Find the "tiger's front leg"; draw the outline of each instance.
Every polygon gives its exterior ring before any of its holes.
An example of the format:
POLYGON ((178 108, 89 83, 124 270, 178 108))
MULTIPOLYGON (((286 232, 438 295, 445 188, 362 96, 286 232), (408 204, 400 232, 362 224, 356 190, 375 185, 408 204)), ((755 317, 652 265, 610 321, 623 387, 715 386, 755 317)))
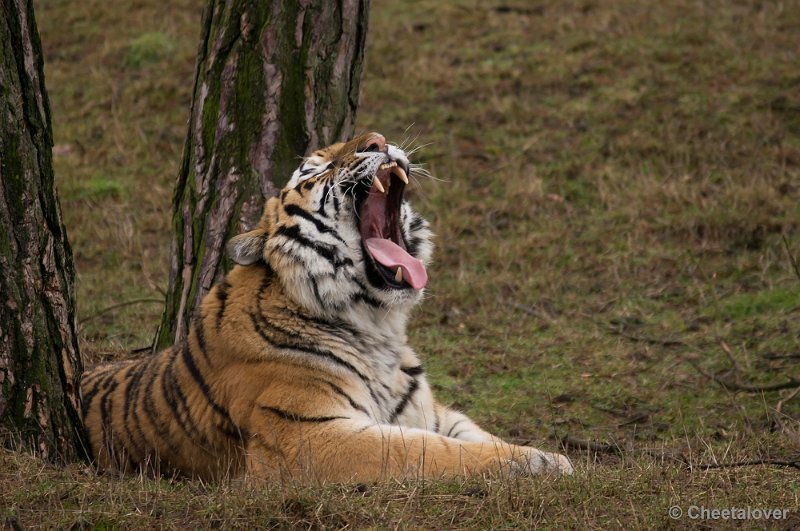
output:
POLYGON ((252 435, 249 441, 246 460, 248 476, 260 480, 293 478, 302 480, 311 479, 322 482, 368 482, 391 478, 419 478, 432 479, 444 477, 548 473, 567 474, 572 473, 572 467, 565 457, 509 444, 498 439, 482 441, 463 441, 421 429, 327 417, 286 419, 252 435))
POLYGON ((466 415, 457 411, 448 408, 436 402, 434 405, 437 421, 436 432, 447 437, 467 441, 501 441, 501 439, 482 429, 466 415))
MULTIPOLYGON (((446 437, 466 441, 487 441, 498 444, 510 444, 481 428, 465 414, 448 408, 436 402, 434 406, 438 421, 437 431, 446 437)), ((530 453, 538 453, 544 455, 547 461, 557 463, 558 472, 564 474, 570 474, 574 471, 571 463, 567 457, 560 454, 545 452, 529 447, 514 446, 530 453)), ((530 470, 531 473, 539 473, 539 470, 530 470)))

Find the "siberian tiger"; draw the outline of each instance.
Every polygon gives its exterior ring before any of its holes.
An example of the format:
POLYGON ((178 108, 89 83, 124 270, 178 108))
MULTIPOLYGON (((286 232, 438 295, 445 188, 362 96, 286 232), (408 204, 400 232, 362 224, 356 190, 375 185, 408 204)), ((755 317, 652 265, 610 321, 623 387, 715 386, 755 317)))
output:
POLYGON ((303 161, 279 196, 268 200, 257 229, 232 238, 227 251, 237 265, 203 300, 192 321, 187 339, 152 357, 100 366, 85 374, 82 385, 83 413, 95 462, 103 469, 142 470, 204 478, 245 477, 265 481, 287 478, 328 482, 370 481, 405 477, 428 478, 490 474, 572 473, 570 461, 562 455, 509 444, 479 428, 466 416, 435 402, 419 358, 407 343, 406 325, 410 310, 422 298, 432 247, 429 226, 402 197, 413 167, 402 150, 373 133, 317 151, 303 161))

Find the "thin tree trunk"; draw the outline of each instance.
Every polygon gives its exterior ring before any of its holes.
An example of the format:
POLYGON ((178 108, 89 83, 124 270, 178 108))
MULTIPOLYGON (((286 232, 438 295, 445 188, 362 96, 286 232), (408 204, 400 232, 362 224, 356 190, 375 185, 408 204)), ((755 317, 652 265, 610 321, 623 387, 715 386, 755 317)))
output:
POLYGON ((82 369, 78 350, 75 320, 73 261, 54 188, 52 164, 52 135, 49 104, 44 85, 41 46, 30 0, 0 0, 0 426, 6 443, 22 441, 45 458, 69 460, 81 455, 84 447, 83 430, 79 415, 79 381, 82 369))
POLYGON ((174 237, 171 249, 170 277, 165 310, 153 344, 156 351, 184 338, 191 311, 228 268, 223 249, 229 238, 252 228, 260 216, 265 197, 273 196, 288 179, 303 154, 349 136, 353 133, 367 30, 369 0, 310 0, 294 2, 248 2, 244 0, 210 0, 203 20, 189 128, 174 198, 174 237))

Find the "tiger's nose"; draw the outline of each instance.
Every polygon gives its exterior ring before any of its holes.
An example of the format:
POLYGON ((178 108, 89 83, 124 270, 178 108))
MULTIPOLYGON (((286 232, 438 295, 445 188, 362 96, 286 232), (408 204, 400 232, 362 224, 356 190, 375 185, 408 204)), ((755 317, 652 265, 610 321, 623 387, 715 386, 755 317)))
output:
POLYGON ((368 152, 372 151, 377 152, 386 152, 386 142, 385 137, 375 132, 365 144, 364 151, 368 152))

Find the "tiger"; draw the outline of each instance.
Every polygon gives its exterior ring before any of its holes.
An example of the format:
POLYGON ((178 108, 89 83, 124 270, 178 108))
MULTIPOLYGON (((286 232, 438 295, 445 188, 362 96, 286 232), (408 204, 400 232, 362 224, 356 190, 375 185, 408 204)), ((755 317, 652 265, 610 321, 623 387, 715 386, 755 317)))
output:
POLYGON ((82 379, 82 413, 93 461, 99 469, 130 473, 148 472, 212 480, 242 478, 264 482, 288 480, 341 483, 407 479, 573 473, 572 463, 566 456, 508 443, 485 431, 464 414, 435 401, 421 359, 408 344, 406 330, 410 313, 423 297, 433 248, 431 226, 403 197, 410 175, 426 171, 410 162, 405 152, 377 133, 368 133, 314 152, 303 160, 279 195, 266 200, 262 216, 255 229, 233 237, 225 247, 234 267, 207 293, 193 314, 186 339, 155 355, 97 366, 82 379))

